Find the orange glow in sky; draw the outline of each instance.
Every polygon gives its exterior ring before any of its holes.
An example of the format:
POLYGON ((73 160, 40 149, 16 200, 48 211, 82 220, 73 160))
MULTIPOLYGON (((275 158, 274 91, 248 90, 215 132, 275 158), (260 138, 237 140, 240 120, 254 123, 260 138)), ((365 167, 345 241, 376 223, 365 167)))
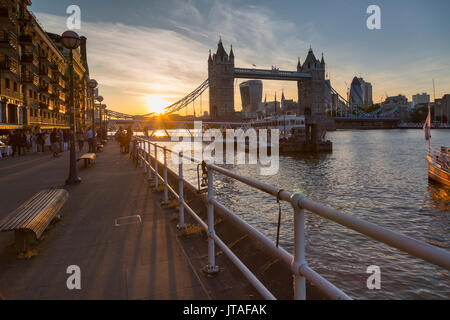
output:
POLYGON ((161 96, 157 95, 148 95, 147 97, 146 95, 146 100, 149 113, 154 112, 158 114, 164 113, 164 108, 170 105, 171 103, 166 100, 161 96))

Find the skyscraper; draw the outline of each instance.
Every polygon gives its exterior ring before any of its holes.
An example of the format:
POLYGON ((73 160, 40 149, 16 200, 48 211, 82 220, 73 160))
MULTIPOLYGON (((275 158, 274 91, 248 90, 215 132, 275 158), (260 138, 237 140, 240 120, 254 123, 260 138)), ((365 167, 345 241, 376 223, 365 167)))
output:
POLYGON ((258 80, 251 80, 240 83, 240 89, 242 105, 242 111, 246 113, 254 113, 257 111, 258 107, 262 100, 262 96, 263 88, 262 81, 258 80))
POLYGON ((363 78, 354 77, 351 84, 349 101, 351 105, 356 105, 361 107, 365 107, 369 106, 373 104, 372 95, 372 87, 371 83, 365 82, 363 78))

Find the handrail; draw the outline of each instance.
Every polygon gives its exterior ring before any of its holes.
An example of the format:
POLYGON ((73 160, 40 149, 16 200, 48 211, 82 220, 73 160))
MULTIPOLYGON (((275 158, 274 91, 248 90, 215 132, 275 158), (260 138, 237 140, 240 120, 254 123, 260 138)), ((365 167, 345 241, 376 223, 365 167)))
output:
POLYGON ((303 195, 281 190, 252 178, 243 176, 231 171, 210 163, 205 164, 208 170, 208 223, 205 223, 183 199, 183 184, 192 185, 183 178, 183 162, 181 158, 187 159, 194 163, 201 163, 200 159, 178 153, 179 160, 179 189, 178 194, 167 184, 167 152, 176 153, 170 149, 150 141, 146 138, 137 137, 140 162, 149 167, 144 170, 155 174, 155 189, 160 179, 164 183, 165 199, 168 190, 179 202, 180 227, 184 227, 184 208, 193 217, 208 234, 208 253, 209 263, 206 271, 216 272, 217 268, 214 259, 214 243, 218 245, 265 299, 274 299, 273 295, 261 283, 220 239, 214 232, 214 208, 218 209, 234 222, 239 225, 255 238, 263 243, 265 247, 283 261, 291 266, 291 271, 295 277, 294 286, 296 299, 306 299, 305 279, 309 281, 325 292, 330 297, 334 299, 351 299, 348 295, 310 268, 307 264, 305 256, 304 217, 305 210, 358 232, 376 240, 438 266, 450 270, 450 253, 445 250, 357 218, 308 199, 303 195), (294 210, 294 238, 295 254, 293 255, 281 247, 276 247, 275 243, 239 217, 233 212, 215 199, 213 189, 213 171, 221 174, 276 197, 291 204, 294 210), (164 150, 164 163, 160 162, 157 157, 157 149, 164 150), (164 173, 162 177, 158 172, 158 163, 162 164, 164 173), (154 149, 154 155, 151 154, 152 145, 154 149), (152 159, 155 164, 152 168, 152 159))

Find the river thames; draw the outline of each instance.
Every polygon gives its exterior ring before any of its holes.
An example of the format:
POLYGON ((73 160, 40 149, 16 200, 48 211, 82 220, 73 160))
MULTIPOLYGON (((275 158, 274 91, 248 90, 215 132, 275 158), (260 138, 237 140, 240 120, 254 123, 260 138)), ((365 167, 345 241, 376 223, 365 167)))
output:
MULTIPOLYGON (((331 132, 326 135, 334 143, 332 154, 280 156, 280 170, 275 176, 261 176, 258 165, 226 165, 227 168, 242 175, 252 177, 279 188, 305 194, 309 198, 383 227, 446 249, 450 247, 449 231, 450 213, 450 189, 428 181, 426 159, 427 144, 422 130, 352 130, 331 132)), ((306 218, 307 261, 312 268, 352 297, 359 299, 450 299, 450 278, 448 272, 431 264, 415 258, 308 212, 306 218), (381 290, 369 290, 365 284, 369 275, 365 272, 370 265, 379 266, 381 271, 381 290)), ((215 179, 215 192, 219 200, 246 221, 272 239, 276 238, 278 211, 276 199, 236 181, 218 175, 215 179)), ((283 204, 280 245, 293 252, 293 212, 288 204, 283 204)), ((432 130, 432 146, 450 146, 450 130, 432 130)), ((197 185, 196 166, 187 166, 184 175, 192 184, 197 185)), ((174 143, 166 143, 170 147, 174 143)))

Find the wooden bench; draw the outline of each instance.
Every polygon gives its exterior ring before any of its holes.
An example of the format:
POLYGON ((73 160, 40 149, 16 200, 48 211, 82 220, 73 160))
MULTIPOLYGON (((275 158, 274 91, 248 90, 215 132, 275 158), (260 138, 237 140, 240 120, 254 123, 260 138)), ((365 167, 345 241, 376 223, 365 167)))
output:
POLYGON ((69 195, 67 191, 63 189, 46 189, 36 194, 6 217, 0 221, 0 231, 4 232, 13 231, 15 232, 15 241, 18 252, 21 253, 28 251, 29 244, 34 241, 40 238, 48 226, 58 213, 67 200, 69 195))
POLYGON ((86 169, 88 166, 91 162, 95 162, 96 156, 96 154, 94 153, 88 153, 84 154, 77 159, 77 161, 84 160, 84 165, 86 169))

